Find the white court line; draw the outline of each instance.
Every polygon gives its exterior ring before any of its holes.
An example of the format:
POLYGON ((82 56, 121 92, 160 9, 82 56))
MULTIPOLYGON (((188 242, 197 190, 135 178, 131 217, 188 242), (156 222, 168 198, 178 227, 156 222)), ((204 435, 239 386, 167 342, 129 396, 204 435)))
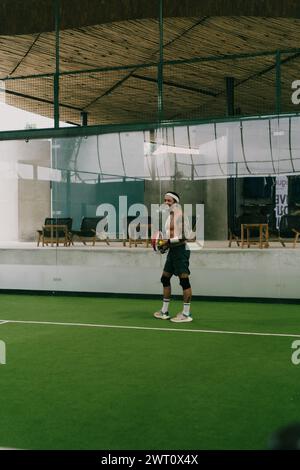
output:
POLYGON ((0 324, 4 324, 10 322, 7 320, 0 320, 0 324))
POLYGON ((300 334, 271 333, 249 332, 219 330, 188 329, 178 328, 166 328, 144 327, 133 326, 113 325, 98 324, 80 323, 51 322, 39 321, 34 321, 4 320, 0 320, 0 322, 7 323, 30 324, 46 325, 67 326, 74 326, 87 327, 100 328, 123 329, 142 330, 174 332, 185 332, 200 333, 221 334, 241 335, 258 336, 262 336, 285 337, 300 337, 300 334))

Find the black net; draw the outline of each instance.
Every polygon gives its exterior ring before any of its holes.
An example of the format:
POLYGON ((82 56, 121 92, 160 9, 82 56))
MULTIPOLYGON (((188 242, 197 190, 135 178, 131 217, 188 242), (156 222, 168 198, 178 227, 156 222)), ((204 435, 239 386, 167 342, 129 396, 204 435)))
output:
POLYGON ((77 124, 85 123, 89 125, 155 121, 157 116, 157 67, 149 67, 145 68, 136 68, 103 72, 96 72, 80 74, 71 74, 60 76, 60 119, 64 121, 71 122, 77 124))
POLYGON ((258 115, 276 112, 276 72, 275 59, 272 55, 263 57, 228 60, 213 60, 174 65, 165 65, 164 70, 164 103, 165 117, 169 119, 201 119, 223 117, 227 115, 258 115), (229 99, 232 93, 233 100, 229 99))
MULTIPOLYGON (((41 123, 38 118, 41 116, 46 118, 53 119, 54 114, 53 97, 53 76, 48 77, 42 77, 22 79, 4 80, 1 83, 1 105, 8 105, 19 110, 18 117, 16 120, 11 122, 11 129, 15 129, 27 127, 52 127, 52 122, 47 123, 44 119, 41 123), (21 111, 26 111, 35 114, 36 116, 22 114, 21 111), (23 124, 25 120, 25 126, 23 124)), ((5 107, 7 115, 9 110, 5 107)))

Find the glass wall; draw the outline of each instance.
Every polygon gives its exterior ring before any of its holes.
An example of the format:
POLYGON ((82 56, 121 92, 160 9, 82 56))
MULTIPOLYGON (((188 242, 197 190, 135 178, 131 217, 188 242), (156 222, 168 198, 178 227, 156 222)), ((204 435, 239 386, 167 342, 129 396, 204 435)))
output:
MULTIPOLYGON (((59 217, 73 217, 73 229, 80 230, 82 217, 95 217, 104 205, 110 204, 116 210, 117 232, 119 231, 119 197, 125 197, 129 206, 135 203, 144 203, 145 189, 143 147, 143 133, 110 134, 85 138, 80 137, 65 139, 55 139, 52 143, 52 158, 53 166, 59 175, 59 179, 52 184, 52 215, 59 217)), ((117 233, 113 238, 117 238, 117 233)))
MULTIPOLYGON (((146 232, 140 232, 140 239, 150 238, 150 227, 162 228, 161 204, 167 191, 179 193, 182 206, 189 205, 189 224, 193 228, 198 217, 197 206, 205 207, 201 222, 204 232, 204 249, 228 250, 228 237, 233 234, 240 238, 240 218, 246 217, 250 224, 268 223, 270 250, 283 248, 279 235, 293 242, 300 218, 300 164, 299 117, 172 127, 143 131, 123 132, 82 137, 66 137, 38 140, 0 141, 0 213, 4 222, 0 234, 0 247, 26 253, 26 266, 40 266, 38 281, 24 277, 15 288, 31 288, 56 290, 56 282, 63 280, 59 290, 81 290, 68 283, 71 266, 85 265, 85 253, 103 251, 107 254, 114 250, 120 250, 120 256, 125 256, 130 223, 139 216, 148 222, 146 232), (67 225, 67 234, 60 228, 46 229, 50 218, 53 225, 67 225), (83 221, 98 218, 94 227, 83 226, 83 221), (47 275, 41 286, 41 272, 51 271, 49 284, 47 275), (281 220, 284 215, 287 224, 297 224, 282 229, 281 220), (83 231, 91 233, 87 240, 81 237, 83 231)), ((131 257, 140 256, 145 243, 132 248, 131 257)), ((284 250, 277 259, 278 263, 285 262, 288 251, 284 250)), ((9 288, 11 281, 3 276, 2 288, 9 288)), ((230 250, 239 248, 233 238, 230 250)), ((94 285, 91 290, 103 289, 94 285)))
POLYGON ((207 221, 205 225, 205 239, 227 240, 228 222, 227 212, 228 200, 228 180, 235 180, 235 215, 251 212, 251 207, 256 206, 274 213, 276 202, 276 176, 286 176, 288 181, 288 198, 289 212, 294 212, 300 202, 298 186, 300 166, 299 118, 271 119, 173 127, 146 131, 127 132, 83 137, 22 141, 2 141, 0 145, 1 153, 2 207, 3 215, 13 219, 1 234, 2 241, 34 241, 36 227, 42 224, 44 217, 72 217, 74 226, 79 229, 82 217, 94 217, 100 204, 111 204, 117 208, 120 196, 126 196, 128 205, 136 203, 144 204, 150 209, 151 204, 161 204, 165 191, 170 190, 180 193, 182 204, 204 204, 207 221))

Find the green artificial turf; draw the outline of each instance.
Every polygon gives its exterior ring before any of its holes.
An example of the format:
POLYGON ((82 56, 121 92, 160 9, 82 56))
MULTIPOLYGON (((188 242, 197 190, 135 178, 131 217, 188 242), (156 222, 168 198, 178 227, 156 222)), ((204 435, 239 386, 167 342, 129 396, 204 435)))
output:
MULTIPOLYGON (((171 330, 212 330, 300 334, 300 307, 296 305, 196 301, 191 304, 195 322, 180 325, 154 319, 151 314, 160 307, 160 301, 150 300, 12 295, 0 295, 0 319, 80 323, 165 328, 171 331, 9 323, 0 325, 0 339, 5 341, 7 349, 7 365, 0 365, 0 446, 27 449, 184 449, 264 449, 272 431, 292 421, 300 420, 300 367, 291 363, 293 337, 251 336, 171 330)), ((172 315, 180 310, 181 302, 171 302, 172 315)))

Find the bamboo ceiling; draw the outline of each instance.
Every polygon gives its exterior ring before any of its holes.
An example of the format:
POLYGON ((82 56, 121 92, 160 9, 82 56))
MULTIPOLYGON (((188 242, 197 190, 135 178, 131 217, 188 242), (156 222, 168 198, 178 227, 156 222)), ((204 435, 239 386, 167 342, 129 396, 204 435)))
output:
MULTIPOLYGON (((164 85, 163 89, 164 117, 168 119, 201 118, 226 116, 226 90, 225 77, 235 77, 235 112, 240 115, 261 114, 275 112, 276 82, 276 68, 275 55, 250 58, 200 62, 176 65, 165 65, 163 72, 164 85)), ((226 17, 203 16, 202 17, 164 18, 164 60, 188 59, 216 55, 252 53, 300 47, 300 19, 291 18, 226 17)), ((110 71, 63 75, 60 79, 60 119, 80 125, 81 111, 88 112, 88 124, 101 124, 148 121, 155 121, 157 117, 158 91, 156 66, 110 71)), ((157 19, 140 19, 123 21, 63 30, 60 34, 60 72, 68 72, 86 69, 121 66, 157 62, 159 57, 159 28, 157 19)), ((53 73, 55 69, 55 32, 8 36, 0 36, 0 79, 36 74, 53 73)), ((27 79, 5 80, 5 99, 8 104, 53 118, 53 77, 27 79)), ((298 108, 291 103, 291 82, 300 78, 300 53, 288 53, 281 56, 282 112, 299 112, 298 108)))

